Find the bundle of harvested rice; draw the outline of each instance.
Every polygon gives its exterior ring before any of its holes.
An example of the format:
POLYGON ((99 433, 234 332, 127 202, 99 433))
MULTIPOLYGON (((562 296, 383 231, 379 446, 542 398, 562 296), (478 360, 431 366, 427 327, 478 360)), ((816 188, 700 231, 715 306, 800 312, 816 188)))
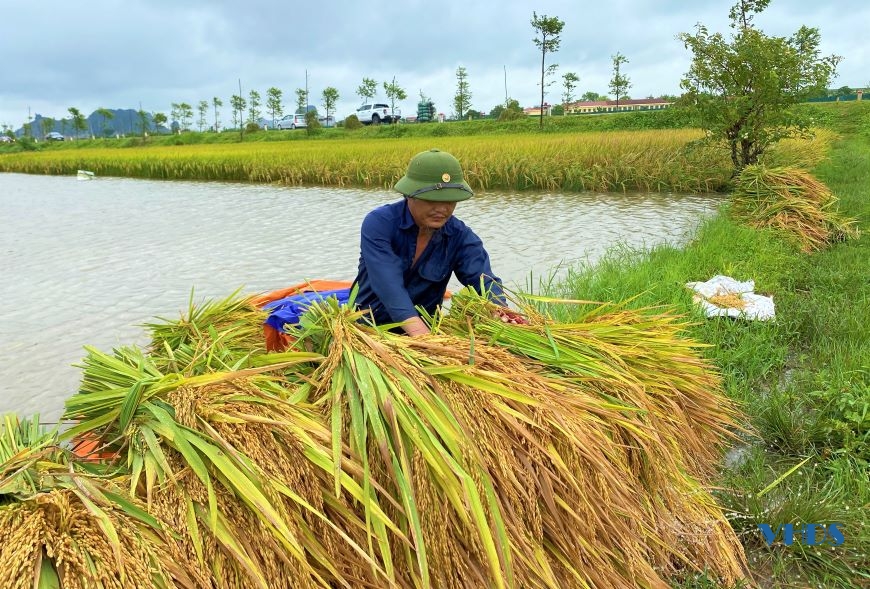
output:
POLYGON ((156 366, 164 372, 175 372, 190 376, 207 372, 231 370, 241 359, 266 352, 262 324, 267 314, 252 303, 249 297, 241 296, 238 290, 222 300, 208 301, 198 305, 194 304, 192 292, 187 313, 177 320, 161 318, 159 322, 153 322, 145 325, 151 335, 150 353, 156 366))
POLYGON ((618 402, 671 444, 668 453, 689 467, 691 475, 706 482, 726 442, 733 437, 737 409, 729 399, 720 393, 720 379, 715 368, 697 353, 703 345, 685 337, 686 326, 678 316, 660 309, 633 310, 616 305, 527 296, 523 309, 530 319, 530 325, 524 326, 505 323, 493 317, 494 304, 470 290, 464 290, 454 296, 449 314, 436 319, 442 331, 506 348, 516 355, 533 362, 545 372, 565 377, 581 388, 582 394, 594 394, 606 400, 618 402), (571 306, 574 310, 571 322, 555 322, 532 306, 531 301, 546 311, 548 306, 571 306))
POLYGON ((804 170, 790 167, 767 168, 762 165, 752 165, 742 169, 731 199, 731 211, 734 216, 757 228, 771 228, 785 233, 797 241, 803 251, 810 252, 824 248, 828 244, 856 237, 858 233, 855 220, 843 216, 836 211, 835 206, 838 200, 828 187, 804 170))
MULTIPOLYGON (((415 582, 427 579, 426 562, 439 572, 437 586, 592 586, 596 587, 665 586, 659 573, 703 563, 727 581, 742 577, 745 569, 740 545, 714 501, 696 481, 685 475, 684 447, 685 427, 655 429, 673 415, 648 416, 678 407, 683 399, 669 399, 663 408, 632 405, 598 389, 628 387, 641 396, 644 389, 628 381, 638 376, 590 357, 599 372, 591 381, 545 374, 540 364, 490 346, 477 336, 410 339, 386 333, 370 333, 354 321, 356 314, 326 305, 312 311, 296 336, 328 357, 315 374, 312 392, 337 431, 339 424, 353 451, 385 490, 396 492, 396 502, 406 507, 406 518, 395 517, 417 541, 415 582), (706 536, 696 539, 680 537, 687 529, 704 527, 706 536), (472 523, 461 516, 466 510, 485 515, 472 523), (475 494, 466 487, 469 477, 484 491, 475 494), (511 551, 485 550, 506 545, 511 551), (425 515, 438 513, 430 523, 425 515)), ((675 387, 672 382, 659 383, 657 390, 675 397, 711 397, 709 415, 697 415, 717 428, 716 442, 728 423, 728 410, 715 410, 717 379, 705 380, 704 363, 678 346, 669 352, 672 364, 689 363, 684 379, 694 386, 675 387), (700 372, 700 383, 691 381, 700 372)), ((627 363, 640 373, 657 360, 637 351, 627 363)), ((660 347, 675 343, 658 333, 660 347)), ((585 341, 591 348, 607 342, 585 341)))
POLYGON ((0 433, 0 588, 19 589, 200 588, 206 581, 194 568, 187 565, 166 527, 158 520, 147 513, 143 504, 128 496, 118 484, 123 479, 109 480, 92 465, 76 463, 59 444, 56 431, 46 431, 37 420, 22 420, 6 415, 0 433))
POLYGON ((177 549, 217 587, 253 587, 667 587, 669 574, 706 568, 727 584, 745 576, 742 549, 719 509, 701 485, 734 413, 717 393, 718 378, 680 335, 681 325, 674 316, 597 308, 575 323, 560 325, 539 314, 530 326, 509 326, 491 319, 485 299, 460 297, 429 338, 406 338, 362 325, 360 313, 331 301, 312 306, 293 333, 299 351, 262 355, 242 343, 258 325, 249 314, 222 337, 200 336, 222 331, 202 323, 181 343, 152 347, 151 355, 123 347, 110 356, 89 348, 81 392, 67 402, 68 416, 83 420, 70 433, 92 432, 121 456, 118 467, 130 473, 130 487, 159 519, 186 532, 177 539, 177 549), (180 349, 214 351, 220 362, 196 360, 210 354, 186 353, 188 361, 172 364, 180 349), (159 367, 183 367, 185 374, 167 372, 159 367))
MULTIPOLYGON (((329 587, 332 579, 349 588, 357 582, 369 582, 365 571, 382 569, 353 539, 365 525, 344 503, 324 496, 337 485, 353 497, 360 492, 348 474, 335 470, 330 461, 330 434, 278 379, 265 374, 320 360, 316 354, 295 352, 248 358, 249 364, 262 365, 228 373, 214 372, 191 377, 160 373, 149 358, 131 349, 116 350, 114 357, 91 349, 85 361, 85 382, 80 393, 67 401, 67 412, 82 419, 67 435, 92 432, 120 456, 118 466, 129 471, 131 492, 141 494, 154 514, 184 532, 179 542, 190 561, 199 565, 218 587, 329 587)), ((346 459, 343 469, 359 469, 352 459, 346 459)))

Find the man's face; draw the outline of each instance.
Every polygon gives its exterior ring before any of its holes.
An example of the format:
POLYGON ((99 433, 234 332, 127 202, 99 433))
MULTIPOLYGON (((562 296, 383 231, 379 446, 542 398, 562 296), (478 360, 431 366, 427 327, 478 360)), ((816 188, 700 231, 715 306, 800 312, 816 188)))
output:
POLYGON ((456 206, 456 202, 443 202, 422 200, 415 198, 407 198, 409 210, 415 222, 420 229, 436 230, 442 227, 452 215, 456 206))

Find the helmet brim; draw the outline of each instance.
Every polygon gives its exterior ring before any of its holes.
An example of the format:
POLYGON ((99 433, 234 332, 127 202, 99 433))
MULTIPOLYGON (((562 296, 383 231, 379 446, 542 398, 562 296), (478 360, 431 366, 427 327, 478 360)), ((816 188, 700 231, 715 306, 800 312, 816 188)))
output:
POLYGON ((463 188, 456 188, 448 187, 437 189, 429 190, 416 195, 413 194, 425 188, 434 186, 431 182, 426 182, 410 178, 406 175, 401 178, 394 187, 397 191, 406 196, 414 195, 415 199, 439 202, 457 202, 467 200, 473 196, 473 192, 466 182, 461 182, 463 188))

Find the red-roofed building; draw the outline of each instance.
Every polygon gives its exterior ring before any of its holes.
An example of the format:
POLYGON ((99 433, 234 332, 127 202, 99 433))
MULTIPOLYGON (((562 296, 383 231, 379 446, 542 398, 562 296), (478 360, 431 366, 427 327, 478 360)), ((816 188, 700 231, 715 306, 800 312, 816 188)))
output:
POLYGON ((617 107, 617 101, 613 100, 601 101, 578 101, 566 105, 566 114, 587 114, 611 112, 620 112, 654 110, 659 110, 671 107, 673 104, 672 100, 660 98, 647 98, 645 99, 624 99, 619 101, 617 107))

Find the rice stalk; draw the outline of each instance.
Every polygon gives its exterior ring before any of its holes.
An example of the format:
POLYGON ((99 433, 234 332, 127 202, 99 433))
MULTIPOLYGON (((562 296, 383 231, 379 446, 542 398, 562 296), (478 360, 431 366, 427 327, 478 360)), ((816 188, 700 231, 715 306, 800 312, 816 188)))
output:
POLYGON ((829 188, 806 171, 791 167, 766 168, 763 164, 744 167, 731 198, 731 211, 733 216, 757 228, 769 228, 784 234, 797 243, 802 251, 809 253, 820 250, 830 244, 858 237, 857 221, 840 214, 835 208, 838 201, 829 188))
POLYGON ((181 589, 202 587, 205 580, 198 570, 180 557, 171 533, 164 523, 147 513, 143 504, 128 495, 122 488, 123 478, 108 478, 92 465, 77 463, 68 451, 60 445, 57 430, 44 430, 37 419, 23 421, 7 414, 0 432, 0 586, 12 589, 56 586, 65 589, 153 588, 181 589))

